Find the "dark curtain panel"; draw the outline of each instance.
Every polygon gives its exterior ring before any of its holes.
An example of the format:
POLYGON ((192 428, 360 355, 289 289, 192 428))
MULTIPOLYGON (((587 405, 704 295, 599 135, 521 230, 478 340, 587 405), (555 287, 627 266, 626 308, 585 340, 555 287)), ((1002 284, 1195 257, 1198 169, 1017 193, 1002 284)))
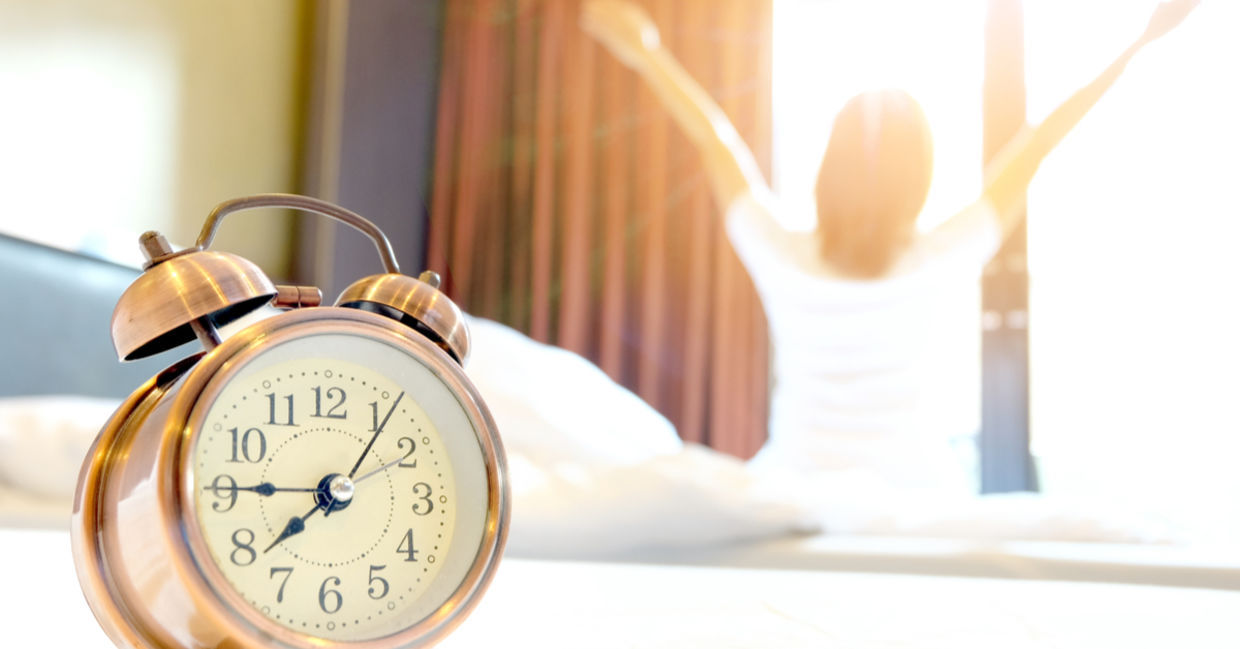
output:
MULTIPOLYGON (((731 249, 698 156, 636 76, 591 41, 578 27, 579 0, 455 0, 446 3, 428 253, 429 266, 444 274, 446 291, 469 312, 504 322, 534 337, 584 355, 670 418, 685 438, 746 458, 765 440, 768 386, 768 344, 765 322, 750 280, 731 249)), ((649 0, 643 3, 657 22, 665 43, 722 106, 770 173, 771 0, 649 0)))

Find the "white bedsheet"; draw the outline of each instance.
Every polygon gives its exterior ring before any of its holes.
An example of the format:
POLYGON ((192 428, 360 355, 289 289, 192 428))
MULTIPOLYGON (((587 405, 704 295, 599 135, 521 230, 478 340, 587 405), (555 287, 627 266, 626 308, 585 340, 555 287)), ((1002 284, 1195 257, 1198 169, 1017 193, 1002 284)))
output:
POLYGON ((1118 583, 1218 589, 1240 591, 1240 552, 1229 546, 1191 546, 1031 541, 997 541, 961 538, 893 537, 819 534, 785 537, 751 542, 729 543, 691 549, 670 549, 637 551, 623 558, 628 561, 659 564, 721 566, 741 568, 834 571, 1118 583))
MULTIPOLYGON (((776 570, 583 563, 506 559, 477 611, 440 647, 451 649, 497 647, 553 649, 614 648, 868 648, 931 647, 1009 649, 1029 647, 1082 648, 1240 647, 1240 592, 1147 586, 776 570)), ((7 587, 0 590, 4 646, 100 648, 112 646, 94 622, 76 584, 66 532, 0 529, 0 574, 6 575, 7 587)))

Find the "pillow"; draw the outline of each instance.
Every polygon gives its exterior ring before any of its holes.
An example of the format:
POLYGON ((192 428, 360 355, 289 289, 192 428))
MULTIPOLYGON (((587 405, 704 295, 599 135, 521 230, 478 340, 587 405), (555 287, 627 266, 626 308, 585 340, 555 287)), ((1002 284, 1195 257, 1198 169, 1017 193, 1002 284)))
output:
POLYGON ((803 510, 762 496, 749 470, 741 461, 700 446, 683 444, 667 419, 585 359, 573 353, 534 341, 507 327, 484 319, 470 318, 474 350, 467 371, 495 418, 508 455, 514 506, 508 549, 515 555, 562 558, 620 558, 644 550, 682 548, 769 536, 803 528, 803 510))
POLYGON ((672 424, 637 396, 610 379, 603 371, 577 354, 537 342, 502 324, 472 316, 469 320, 473 348, 466 370, 495 418, 506 449, 546 468, 563 463, 592 468, 606 468, 641 462, 662 454, 676 453, 682 444, 672 424))
POLYGON ((119 405, 119 400, 78 396, 0 397, 0 481, 25 493, 71 503, 82 461, 96 435, 119 405))

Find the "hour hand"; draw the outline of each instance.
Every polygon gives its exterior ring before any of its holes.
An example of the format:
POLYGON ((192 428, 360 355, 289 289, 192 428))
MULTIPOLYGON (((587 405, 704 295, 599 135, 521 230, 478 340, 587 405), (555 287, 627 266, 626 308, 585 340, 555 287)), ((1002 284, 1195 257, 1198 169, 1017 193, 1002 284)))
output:
POLYGON ((250 486, 238 486, 233 478, 227 475, 221 475, 216 477, 211 484, 204 486, 202 490, 212 492, 216 497, 224 498, 242 491, 256 493, 262 496, 271 496, 278 492, 314 492, 318 489, 314 487, 306 488, 276 487, 272 482, 265 482, 250 486))
POLYGON ((267 552, 286 539, 304 531, 305 527, 305 521, 316 512, 320 510, 320 506, 316 504, 314 508, 301 517, 294 517, 290 518, 284 529, 277 537, 263 552, 267 552))
POLYGON ((246 487, 235 487, 235 491, 248 491, 256 493, 263 496, 270 496, 278 492, 316 492, 317 488, 297 488, 277 487, 268 481, 257 485, 246 487))

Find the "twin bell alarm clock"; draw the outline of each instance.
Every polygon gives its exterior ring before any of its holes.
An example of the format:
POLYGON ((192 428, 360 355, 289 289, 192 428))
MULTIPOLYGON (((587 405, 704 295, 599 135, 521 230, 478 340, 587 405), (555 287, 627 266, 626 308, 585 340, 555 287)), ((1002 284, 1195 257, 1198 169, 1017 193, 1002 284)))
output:
POLYGON ((461 367, 469 352, 469 336, 460 310, 438 290, 438 277, 429 271, 416 278, 401 274, 387 238, 370 221, 332 204, 302 196, 268 194, 224 202, 210 214, 195 247, 175 252, 157 232, 142 235, 146 271, 122 294, 112 319, 112 337, 121 360, 142 358, 196 340, 204 348, 151 378, 126 399, 101 431, 81 470, 72 520, 72 542, 78 575, 88 603, 107 634, 120 648, 387 649, 430 646, 451 631, 474 608, 497 568, 508 526, 509 498, 504 457, 495 422, 461 367), (275 286, 256 265, 238 256, 209 249, 220 222, 228 214, 258 207, 289 208, 335 218, 373 238, 387 272, 361 279, 346 289, 333 306, 321 306, 317 288, 275 286))

